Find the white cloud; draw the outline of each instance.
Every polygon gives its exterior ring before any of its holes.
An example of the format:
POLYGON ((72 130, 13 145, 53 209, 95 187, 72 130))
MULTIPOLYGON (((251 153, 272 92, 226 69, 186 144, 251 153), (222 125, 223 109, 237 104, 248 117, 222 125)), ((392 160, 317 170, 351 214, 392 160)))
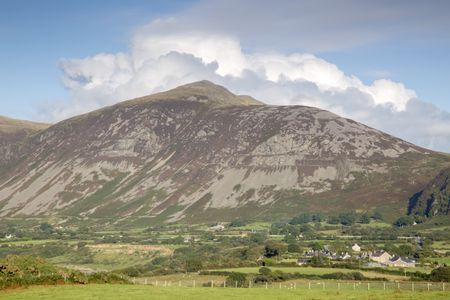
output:
POLYGON ((51 111, 51 116, 57 120, 120 101, 161 91, 194 81, 207 79, 223 85, 237 93, 251 95, 270 104, 298 104, 315 106, 332 111, 416 143, 422 146, 440 150, 450 150, 450 114, 417 99, 415 92, 407 88, 402 84, 386 79, 380 79, 367 86, 355 76, 346 74, 335 65, 311 54, 297 53, 286 55, 278 53, 252 52, 244 52, 237 38, 224 35, 188 31, 190 32, 164 35, 153 33, 152 26, 160 26, 164 22, 171 24, 172 20, 159 20, 134 34, 129 53, 101 54, 82 59, 67 59, 61 60, 60 66, 64 74, 64 83, 73 93, 73 99, 51 111))
POLYGON ((133 61, 136 68, 140 68, 144 63, 150 59, 156 59, 162 55, 175 52, 191 54, 202 59, 202 61, 208 64, 216 61, 219 65, 217 72, 220 75, 233 75, 238 76, 242 70, 246 68, 246 59, 240 47, 239 41, 233 38, 210 34, 190 33, 164 35, 156 34, 148 35, 144 30, 137 33, 133 38, 132 47, 133 61))
POLYGON ((232 35, 242 42, 244 49, 254 49, 255 45, 260 49, 299 49, 303 52, 317 52, 341 50, 384 41, 388 39, 401 39, 403 43, 407 37, 421 44, 425 41, 437 43, 435 36, 449 37, 450 18, 448 16, 450 5, 449 1, 441 0, 430 2, 417 0, 378 1, 364 0, 296 0, 244 0, 198 0, 188 8, 174 14, 170 18, 158 20, 144 30, 148 34, 172 35, 181 32, 205 32, 232 35))

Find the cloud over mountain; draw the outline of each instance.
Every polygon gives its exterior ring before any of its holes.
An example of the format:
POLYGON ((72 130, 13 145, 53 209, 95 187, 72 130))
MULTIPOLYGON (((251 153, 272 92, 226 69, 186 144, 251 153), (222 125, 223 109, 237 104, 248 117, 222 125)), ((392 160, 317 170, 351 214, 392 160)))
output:
POLYGON ((50 113, 52 119, 58 120, 120 101, 169 89, 185 83, 206 79, 225 86, 236 93, 248 94, 267 103, 291 105, 297 104, 310 105, 329 110, 364 123, 425 147, 445 151, 450 150, 450 114, 418 99, 416 93, 401 83, 385 79, 376 80, 370 84, 365 84, 356 76, 346 74, 335 65, 310 53, 295 53, 285 54, 273 52, 243 50, 240 40, 233 35, 195 31, 181 31, 175 18, 157 20, 137 30, 132 38, 129 51, 125 53, 101 53, 90 57, 78 59, 62 59, 59 64, 62 71, 64 85, 74 93, 72 99, 46 110, 46 114, 50 113), (156 33, 161 26, 178 29, 162 33, 156 33))

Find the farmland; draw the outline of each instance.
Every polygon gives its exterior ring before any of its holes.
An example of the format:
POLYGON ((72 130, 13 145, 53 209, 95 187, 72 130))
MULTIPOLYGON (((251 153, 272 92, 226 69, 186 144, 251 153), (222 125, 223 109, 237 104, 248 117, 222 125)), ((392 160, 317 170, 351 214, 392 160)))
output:
MULTIPOLYGON (((0 294, 1 299, 49 298, 69 299, 73 293, 81 298, 105 299, 109 294, 119 299, 129 294, 138 299, 152 297, 159 299, 189 298, 202 299, 218 298, 275 299, 345 299, 354 297, 376 299, 428 297, 439 299, 446 291, 441 281, 448 281, 444 272, 449 261, 448 242, 450 238, 446 230, 430 230, 431 226, 427 223, 406 227, 398 227, 379 219, 372 219, 365 223, 339 224, 322 219, 301 217, 276 223, 247 220, 238 220, 228 223, 170 224, 129 228, 113 225, 101 225, 93 223, 81 226, 75 222, 63 227, 56 225, 58 221, 37 219, 27 221, 27 226, 22 226, 23 221, 11 219, 0 220, 0 230, 6 238, 0 239, 0 265, 3 259, 9 258, 8 263, 2 263, 18 277, 12 278, 9 274, 0 275, 0 284, 7 290, 0 294), (417 262, 415 267, 373 266, 365 253, 384 249, 393 255, 415 257, 417 262), (32 266, 14 263, 14 256, 27 257, 24 261, 33 261, 32 257, 42 257, 42 272, 31 274, 26 270, 37 270, 32 266), (23 285, 58 286, 50 288, 11 289, 23 285), (351 247, 357 243, 361 250, 356 253, 351 247), (46 270, 53 270, 45 275, 46 270)), ((448 225, 448 221, 443 218, 438 225, 441 229, 448 225)))

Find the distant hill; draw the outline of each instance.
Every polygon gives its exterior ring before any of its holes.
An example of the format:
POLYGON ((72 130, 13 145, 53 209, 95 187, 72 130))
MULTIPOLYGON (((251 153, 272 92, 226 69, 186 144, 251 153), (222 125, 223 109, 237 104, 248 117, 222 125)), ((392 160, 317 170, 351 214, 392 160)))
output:
POLYGON ((204 221, 224 221, 239 218, 274 220, 285 218, 307 211, 329 214, 352 210, 371 212, 377 209, 390 219, 406 213, 410 197, 419 191, 442 170, 450 166, 450 156, 424 149, 359 123, 318 108, 302 106, 270 106, 247 96, 235 95, 222 87, 206 81, 181 86, 169 91, 124 102, 64 121, 20 139, 20 148, 11 140, 11 147, 16 147, 16 161, 0 173, 0 216, 56 216, 62 218, 74 217, 105 222, 126 222, 139 225, 169 221, 197 222, 204 221))
POLYGON ((22 142, 31 135, 45 129, 51 126, 47 124, 11 119, 6 117, 0 116, 0 169, 2 165, 4 165, 13 160, 18 158, 19 149, 22 145, 22 142))
POLYGON ((31 132, 36 131, 47 129, 50 125, 48 124, 33 122, 13 119, 2 116, 0 116, 0 133, 12 133, 24 130, 27 130, 31 132))

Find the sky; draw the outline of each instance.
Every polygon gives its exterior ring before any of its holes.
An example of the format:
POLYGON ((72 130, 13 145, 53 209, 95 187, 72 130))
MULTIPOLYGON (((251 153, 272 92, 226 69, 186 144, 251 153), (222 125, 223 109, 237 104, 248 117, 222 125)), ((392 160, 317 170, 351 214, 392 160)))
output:
POLYGON ((185 83, 206 79, 225 86, 235 93, 251 95, 269 104, 280 105, 307 105, 320 107, 361 122, 429 149, 450 152, 450 18, 450 2, 445 0, 415 1, 316 0, 306 1, 266 1, 262 0, 194 1, 102 1, 0 0, 0 115, 37 121, 54 122, 124 100, 169 89, 185 83))

